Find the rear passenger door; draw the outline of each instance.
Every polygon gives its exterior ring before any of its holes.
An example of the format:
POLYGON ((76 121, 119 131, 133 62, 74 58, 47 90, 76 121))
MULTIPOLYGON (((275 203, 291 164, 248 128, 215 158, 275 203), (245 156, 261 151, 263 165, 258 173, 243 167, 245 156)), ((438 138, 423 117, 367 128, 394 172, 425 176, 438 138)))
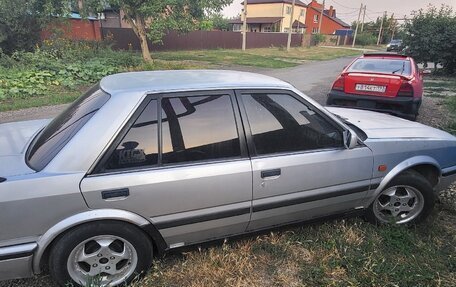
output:
POLYGON ((248 230, 256 230, 271 226, 314 218, 356 208, 369 190, 373 163, 372 152, 362 144, 353 149, 345 149, 343 141, 343 128, 316 108, 309 104, 301 97, 291 92, 278 90, 255 91, 239 91, 237 95, 246 132, 249 150, 251 154, 253 174, 253 187, 252 218, 248 230))
POLYGON ((244 232, 250 219, 252 191, 252 174, 238 108, 232 91, 214 91, 210 92, 199 92, 177 93, 149 96, 146 102, 116 139, 99 164, 97 170, 82 181, 81 188, 85 198, 91 208, 112 208, 128 210, 150 219, 160 232, 169 246, 174 247, 244 232))

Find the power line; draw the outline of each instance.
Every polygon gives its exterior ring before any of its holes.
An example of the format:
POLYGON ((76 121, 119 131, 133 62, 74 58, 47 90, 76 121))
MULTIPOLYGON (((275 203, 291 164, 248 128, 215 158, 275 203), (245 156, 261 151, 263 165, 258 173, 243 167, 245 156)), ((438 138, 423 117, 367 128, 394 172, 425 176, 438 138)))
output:
POLYGON ((359 8, 349 7, 339 3, 337 1, 333 0, 330 1, 334 2, 337 6, 338 5, 347 9, 356 10, 357 12, 359 8))

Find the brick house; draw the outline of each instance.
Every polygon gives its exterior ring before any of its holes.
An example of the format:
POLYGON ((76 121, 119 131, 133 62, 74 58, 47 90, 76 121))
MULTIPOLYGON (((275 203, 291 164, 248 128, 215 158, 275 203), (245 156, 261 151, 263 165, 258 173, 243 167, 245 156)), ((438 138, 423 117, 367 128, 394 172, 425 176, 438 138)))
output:
MULTIPOLYGON (((331 6, 323 11, 323 19, 320 34, 334 34, 336 30, 346 29, 350 29, 351 26, 340 19, 336 15, 336 10, 331 6)), ((307 27, 306 34, 313 34, 318 33, 320 19, 321 15, 322 5, 315 0, 312 0, 307 6, 307 10, 305 23, 307 27)))

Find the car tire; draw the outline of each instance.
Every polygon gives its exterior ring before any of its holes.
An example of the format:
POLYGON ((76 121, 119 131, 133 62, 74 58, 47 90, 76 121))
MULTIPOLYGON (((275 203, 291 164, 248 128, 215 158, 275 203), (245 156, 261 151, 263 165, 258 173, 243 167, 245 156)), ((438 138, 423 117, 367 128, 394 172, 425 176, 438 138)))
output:
POLYGON ((366 217, 369 222, 376 224, 416 224, 426 219, 433 209, 435 201, 435 194, 433 188, 427 179, 417 172, 413 171, 406 171, 397 176, 382 190, 369 207, 366 212, 366 217))
POLYGON ((130 224, 114 221, 97 221, 75 227, 61 236, 51 249, 49 257, 49 270, 51 275, 60 286, 97 286, 107 283, 111 286, 124 285, 145 274, 152 264, 153 246, 148 236, 139 228, 130 224))

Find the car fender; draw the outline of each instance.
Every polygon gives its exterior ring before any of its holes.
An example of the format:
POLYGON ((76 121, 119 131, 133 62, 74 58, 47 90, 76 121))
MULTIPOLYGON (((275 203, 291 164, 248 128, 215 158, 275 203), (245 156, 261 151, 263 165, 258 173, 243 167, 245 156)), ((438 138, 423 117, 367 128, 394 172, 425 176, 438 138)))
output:
POLYGON ((405 160, 398 164, 392 169, 388 172, 386 176, 383 178, 374 192, 371 196, 367 205, 368 207, 392 179, 402 172, 414 166, 426 164, 431 165, 435 167, 439 170, 439 177, 441 174, 441 168, 437 161, 433 158, 429 156, 415 156, 405 160))
POLYGON ((58 236, 71 228, 84 223, 102 220, 117 220, 133 224, 139 227, 148 233, 155 241, 157 240, 161 241, 155 243, 159 244, 159 248, 163 247, 162 242, 164 242, 162 237, 149 221, 140 215, 125 210, 109 209, 99 209, 95 210, 91 210, 76 214, 59 222, 47 230, 40 238, 37 243, 38 247, 34 253, 33 264, 33 269, 36 274, 41 272, 40 262, 47 248, 58 236))

